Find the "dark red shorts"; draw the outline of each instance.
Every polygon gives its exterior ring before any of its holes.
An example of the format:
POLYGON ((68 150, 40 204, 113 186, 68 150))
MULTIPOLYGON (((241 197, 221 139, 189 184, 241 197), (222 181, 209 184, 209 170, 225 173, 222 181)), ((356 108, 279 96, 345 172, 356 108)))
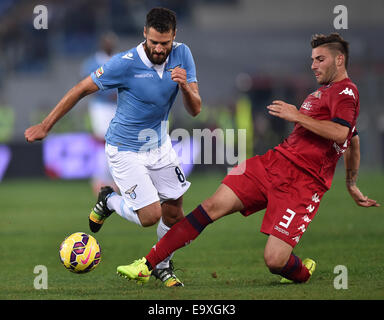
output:
POLYGON ((321 198, 327 190, 321 183, 308 173, 298 167, 276 150, 270 150, 265 155, 253 157, 245 161, 235 168, 221 181, 235 192, 244 205, 244 209, 240 212, 245 216, 250 215, 258 211, 266 208, 260 231, 266 234, 275 236, 289 244, 293 247, 297 244, 318 210, 321 198))

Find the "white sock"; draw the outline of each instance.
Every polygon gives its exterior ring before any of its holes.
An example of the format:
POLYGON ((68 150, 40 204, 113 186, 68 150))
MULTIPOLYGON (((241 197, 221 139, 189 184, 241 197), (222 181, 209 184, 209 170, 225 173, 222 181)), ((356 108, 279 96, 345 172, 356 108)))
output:
MULTIPOLYGON (((159 240, 169 231, 170 227, 166 226, 161 218, 158 224, 157 228, 157 232, 158 240, 159 240)), ((172 254, 165 259, 156 266, 156 268, 161 269, 168 268, 169 266, 169 262, 172 258, 174 254, 173 252, 172 254)))
POLYGON ((107 201, 107 205, 110 210, 114 210, 117 214, 123 218, 140 226, 142 226, 142 225, 136 212, 132 207, 126 204, 123 197, 114 192, 108 197, 107 201))

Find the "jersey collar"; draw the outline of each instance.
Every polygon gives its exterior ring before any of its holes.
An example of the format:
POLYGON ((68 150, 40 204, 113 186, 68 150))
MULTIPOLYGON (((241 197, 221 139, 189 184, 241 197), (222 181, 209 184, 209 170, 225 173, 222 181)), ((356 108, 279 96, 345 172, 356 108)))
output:
POLYGON ((139 56, 143 63, 149 68, 154 68, 158 74, 160 78, 162 78, 165 66, 167 63, 169 59, 169 55, 166 60, 163 64, 160 65, 154 64, 148 58, 143 46, 144 42, 142 42, 136 47, 139 56))

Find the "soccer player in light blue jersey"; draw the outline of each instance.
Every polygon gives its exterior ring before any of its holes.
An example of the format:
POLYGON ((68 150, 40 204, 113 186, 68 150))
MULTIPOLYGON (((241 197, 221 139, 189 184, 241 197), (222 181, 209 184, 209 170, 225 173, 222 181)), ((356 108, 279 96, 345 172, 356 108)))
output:
MULTIPOLYGON (((117 54, 70 90, 42 122, 25 130, 25 139, 30 142, 45 138, 53 125, 73 107, 81 98, 97 91, 118 88, 118 102, 115 116, 112 120, 106 134, 106 153, 110 170, 116 184, 119 188, 121 196, 108 186, 101 188, 96 205, 89 216, 89 225, 93 232, 98 232, 105 220, 114 212, 129 221, 144 227, 151 226, 158 222, 157 233, 159 241, 173 225, 184 217, 182 206, 183 195, 191 184, 186 179, 176 154, 172 147, 166 124, 170 110, 179 91, 181 91, 184 105, 189 114, 193 116, 198 115, 201 109, 201 100, 198 88, 195 65, 190 49, 184 44, 175 42, 176 30, 176 16, 173 11, 163 8, 154 8, 148 12, 144 32, 145 41, 130 50, 117 54)), ((168 287, 184 285, 173 272, 173 266, 170 256, 157 265, 153 274, 168 287)))

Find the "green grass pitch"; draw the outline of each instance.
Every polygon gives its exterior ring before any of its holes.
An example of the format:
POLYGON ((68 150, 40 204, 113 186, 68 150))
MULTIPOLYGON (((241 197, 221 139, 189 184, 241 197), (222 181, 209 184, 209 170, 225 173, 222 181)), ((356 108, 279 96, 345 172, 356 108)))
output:
MULTIPOLYGON (((319 211, 295 250, 295 254, 303 258, 312 257, 317 263, 316 272, 308 283, 300 285, 280 285, 278 276, 270 274, 263 262, 263 250, 267 237, 259 232, 263 211, 246 218, 237 213, 222 219, 209 226, 192 244, 176 252, 174 259, 178 274, 185 284, 184 288, 164 288, 160 282, 153 279, 143 287, 116 276, 116 266, 130 263, 146 254, 156 241, 156 227, 142 228, 127 222, 117 215, 111 216, 96 237, 102 247, 102 259, 100 265, 93 271, 87 274, 74 274, 66 270, 59 260, 59 245, 67 235, 79 231, 89 233, 87 216, 95 201, 88 181, 30 180, 7 180, 0 183, 0 266, 0 300, 69 300, 74 299, 181 300, 219 299, 223 300, 298 299, 366 299, 375 300, 384 298, 384 207, 368 209, 357 207, 345 190, 343 174, 339 172, 336 176, 333 187, 323 198, 319 211), (38 265, 46 266, 48 273, 48 289, 34 289, 35 276, 34 268, 38 265), (348 273, 348 289, 335 289, 334 280, 337 275, 333 269, 339 265, 346 266, 348 273)), ((193 173, 189 179, 193 184, 185 196, 184 209, 186 214, 215 191, 223 175, 217 173, 207 174, 193 173)), ((383 204, 384 176, 379 172, 362 172, 358 184, 363 192, 383 204)))

